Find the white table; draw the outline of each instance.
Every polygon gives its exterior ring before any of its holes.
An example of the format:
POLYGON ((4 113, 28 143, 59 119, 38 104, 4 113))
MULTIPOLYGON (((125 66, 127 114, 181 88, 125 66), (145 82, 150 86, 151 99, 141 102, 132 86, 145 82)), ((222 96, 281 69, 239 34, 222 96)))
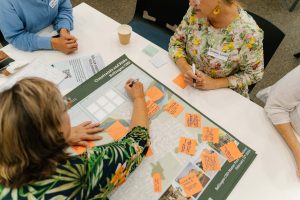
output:
MULTIPOLYGON (((59 52, 53 51, 39 51, 31 53, 20 51, 9 45, 2 49, 14 59, 32 58, 39 58, 48 63, 52 63, 69 58, 96 52, 100 53, 104 60, 105 64, 108 64, 123 54, 125 54, 150 74, 155 77, 198 109, 257 152, 258 156, 242 178, 238 183, 228 198, 232 200, 256 200, 260 199, 275 200, 292 200, 300 199, 300 180, 296 177, 294 160, 288 148, 267 118, 263 109, 254 103, 229 89, 221 89, 213 91, 197 91, 191 88, 182 91, 173 84, 172 80, 179 72, 175 65, 170 59, 166 65, 159 69, 155 68, 149 61, 149 57, 141 51, 150 43, 159 49, 162 56, 168 57, 168 53, 144 38, 134 33, 132 35, 130 44, 125 46, 118 43, 117 29, 120 24, 84 3, 74 7, 74 13, 75 31, 72 33, 78 38, 79 50, 74 54, 67 56, 59 52)), ((45 33, 50 29, 42 31, 45 33)))

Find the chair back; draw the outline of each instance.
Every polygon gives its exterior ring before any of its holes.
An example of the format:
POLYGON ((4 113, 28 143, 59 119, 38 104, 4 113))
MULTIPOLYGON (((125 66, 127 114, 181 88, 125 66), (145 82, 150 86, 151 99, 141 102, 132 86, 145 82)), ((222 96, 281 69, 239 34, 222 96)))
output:
MULTIPOLYGON (((280 29, 270 22, 263 18, 251 12, 247 11, 253 18, 256 22, 259 27, 264 31, 264 38, 263 42, 264 54, 264 65, 265 69, 267 67, 269 62, 273 56, 283 39, 284 39, 285 35, 280 29)), ((255 86, 255 84, 249 86, 249 93, 252 91, 255 86)))
POLYGON ((162 1, 158 0, 137 0, 135 15, 133 19, 129 24, 132 26, 134 31, 167 51, 170 38, 174 33, 175 28, 179 25, 189 6, 189 5, 187 0, 166 0, 162 1))
POLYGON ((265 67, 266 67, 274 54, 282 41, 284 39, 285 35, 280 29, 270 22, 263 18, 251 12, 247 11, 253 18, 256 22, 259 27, 264 31, 264 38, 263 42, 264 52, 264 59, 265 67))

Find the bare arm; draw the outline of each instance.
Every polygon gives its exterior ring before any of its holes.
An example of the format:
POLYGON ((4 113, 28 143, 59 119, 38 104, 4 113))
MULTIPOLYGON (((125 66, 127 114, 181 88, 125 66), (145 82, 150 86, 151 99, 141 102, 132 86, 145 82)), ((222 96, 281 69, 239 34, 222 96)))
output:
POLYGON ((296 162, 297 168, 297 174, 300 178, 300 144, 295 135, 294 130, 291 124, 292 123, 283 123, 285 124, 280 124, 274 125, 277 130, 285 141, 289 147, 292 152, 296 162))
POLYGON ((130 80, 126 82, 125 88, 128 94, 132 99, 133 103, 133 109, 130 127, 129 126, 130 130, 137 126, 141 126, 147 129, 149 128, 149 121, 147 113, 147 109, 145 100, 144 96, 144 92, 143 85, 141 82, 137 82, 132 85, 132 87, 130 87, 132 82, 132 80, 130 80))
MULTIPOLYGON (((291 150, 294 153, 292 154, 299 153, 300 153, 300 144, 297 139, 294 133, 293 126, 292 128, 291 123, 283 123, 285 124, 280 124, 274 125, 277 130, 283 138, 288 145, 291 150)), ((299 155, 300 157, 300 154, 299 155)))

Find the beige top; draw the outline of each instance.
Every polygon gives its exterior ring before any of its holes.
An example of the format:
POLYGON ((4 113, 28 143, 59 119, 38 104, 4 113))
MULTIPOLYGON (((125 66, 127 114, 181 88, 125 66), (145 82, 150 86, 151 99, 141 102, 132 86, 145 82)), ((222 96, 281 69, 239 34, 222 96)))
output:
POLYGON ((268 117, 269 117, 273 124, 279 124, 291 122, 293 127, 298 134, 300 134, 300 65, 294 69, 286 75, 275 84, 272 87, 268 98, 266 104, 265 109, 267 113, 268 117))

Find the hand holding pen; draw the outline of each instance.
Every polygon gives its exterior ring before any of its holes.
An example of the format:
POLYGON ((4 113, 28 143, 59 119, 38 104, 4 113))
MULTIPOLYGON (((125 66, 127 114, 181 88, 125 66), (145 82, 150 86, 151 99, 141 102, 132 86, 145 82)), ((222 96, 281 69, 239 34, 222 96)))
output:
POLYGON ((132 100, 134 100, 138 98, 144 98, 144 91, 143 84, 138 80, 140 79, 134 79, 136 80, 131 79, 127 81, 125 85, 126 93, 127 91, 128 96, 132 98, 132 100))

